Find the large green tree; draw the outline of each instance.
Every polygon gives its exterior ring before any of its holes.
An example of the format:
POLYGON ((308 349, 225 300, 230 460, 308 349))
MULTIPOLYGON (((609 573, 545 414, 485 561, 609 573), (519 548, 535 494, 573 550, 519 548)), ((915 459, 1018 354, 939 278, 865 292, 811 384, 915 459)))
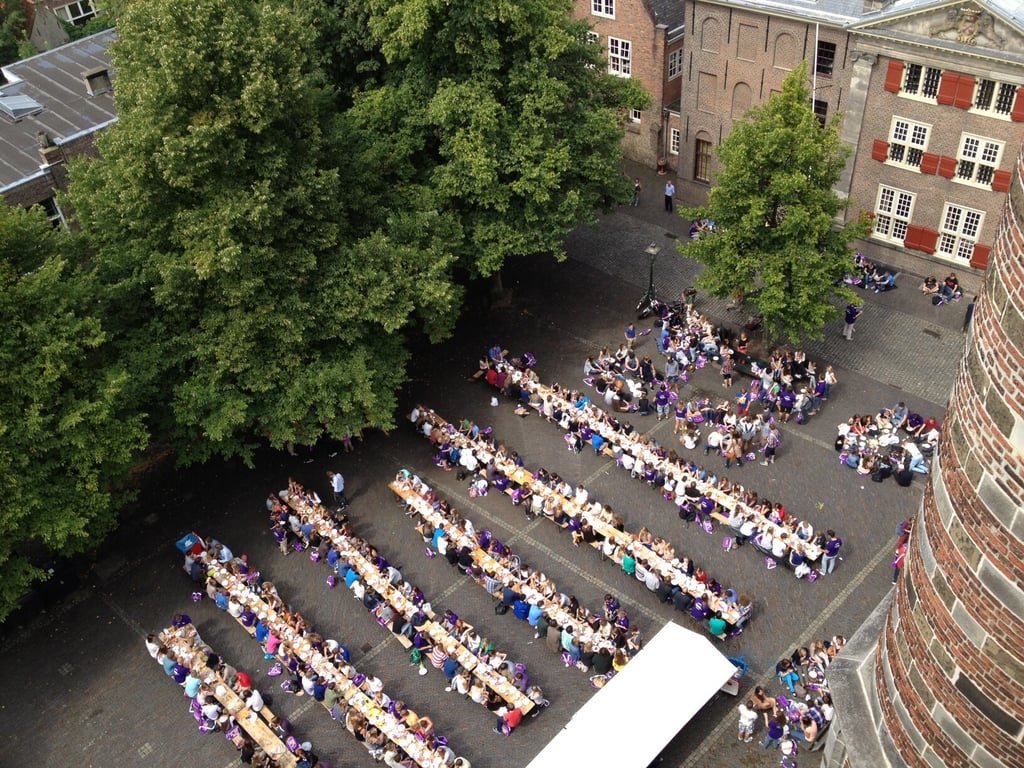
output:
POLYGON ((851 265, 850 242, 868 232, 866 219, 836 227, 835 220, 846 204, 832 189, 839 178, 850 151, 840 140, 838 114, 823 127, 811 109, 806 62, 787 76, 781 91, 764 104, 751 109, 716 150, 720 166, 706 206, 682 212, 690 219, 707 218, 716 222, 716 233, 680 246, 681 253, 706 265, 698 283, 717 297, 744 292, 747 301, 763 315, 768 336, 797 342, 803 338, 820 338, 825 323, 838 316, 837 299, 844 303, 854 296, 840 281, 851 265))
POLYGON ((139 403, 152 403, 155 433, 172 441, 185 462, 216 455, 248 457, 258 441, 310 443, 325 431, 340 437, 368 426, 391 427, 406 358, 401 331, 418 317, 443 330, 458 296, 448 277, 451 258, 448 242, 459 235, 445 216, 432 212, 370 209, 374 197, 361 188, 368 171, 355 166, 347 121, 336 114, 334 94, 312 56, 316 40, 310 23, 287 3, 271 0, 193 0, 187 9, 157 0, 132 0, 119 9, 119 39, 112 52, 118 71, 116 88, 119 122, 98 140, 103 158, 74 166, 71 199, 95 254, 93 264, 118 347, 133 375, 133 395, 139 403))
POLYGON ((366 24, 385 61, 373 73, 373 86, 356 100, 351 115, 370 130, 363 134, 367 145, 385 149, 404 177, 430 190, 429 204, 455 216, 464 236, 454 245, 460 264, 476 275, 494 274, 509 258, 543 251, 561 255, 563 237, 573 228, 594 219, 596 209, 627 194, 620 167, 624 112, 629 108, 646 108, 651 100, 635 81, 610 76, 598 45, 587 41, 587 25, 570 20, 570 0, 356 0, 370 9, 366 24))
POLYGON ((10 208, 0 200, 0 326, 5 330, 0 340, 0 493, 5 501, 0 516, 0 621, 8 614, 30 583, 46 576, 38 566, 52 553, 70 555, 89 549, 114 527, 123 497, 118 491, 136 451, 146 443, 143 419, 124 396, 129 387, 127 370, 116 361, 96 311, 95 288, 89 275, 73 266, 80 258, 70 234, 52 229, 43 211, 10 208))

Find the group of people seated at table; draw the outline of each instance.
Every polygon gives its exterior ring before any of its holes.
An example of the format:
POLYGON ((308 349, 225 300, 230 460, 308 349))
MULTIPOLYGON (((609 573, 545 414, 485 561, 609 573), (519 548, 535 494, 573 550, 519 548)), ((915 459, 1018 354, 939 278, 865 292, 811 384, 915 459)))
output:
MULTIPOLYGON (((740 632, 751 614, 751 599, 725 587, 696 566, 685 556, 680 557, 671 543, 643 528, 635 535, 627 532, 622 518, 610 507, 590 498, 584 486, 573 488, 555 473, 548 473, 543 467, 522 479, 523 462, 510 460, 506 447, 496 444, 493 434, 488 434, 481 445, 474 446, 471 436, 459 429, 462 453, 478 451, 487 457, 478 482, 505 492, 515 505, 521 505, 528 519, 543 516, 571 532, 574 544, 587 543, 618 564, 629 574, 640 580, 663 601, 672 604, 701 622, 707 621, 713 635, 726 636, 725 621, 715 608, 723 603, 730 607, 733 624, 729 629, 733 634, 740 632), (651 561, 655 554, 662 564, 651 561), (609 536, 608 527, 618 533, 609 536), (645 556, 646 550, 654 554, 645 556)), ((417 418, 428 419, 438 432, 452 435, 453 429, 444 427, 438 415, 421 407, 416 408, 417 418)), ((440 503, 434 491, 428 491, 431 501, 440 503)))
POLYGON ((471 521, 414 475, 400 475, 396 482, 430 507, 437 520, 432 521, 408 500, 404 502, 413 516, 418 516, 417 530, 425 541, 449 562, 475 581, 494 598, 500 611, 509 613, 533 627, 536 639, 556 626, 562 641, 559 651, 567 654, 563 660, 580 668, 585 654, 605 650, 611 657, 620 649, 626 660, 642 648, 642 635, 615 599, 606 600, 603 612, 590 611, 571 595, 561 592, 553 580, 540 570, 523 564, 511 549, 485 530, 478 531, 471 521), (484 567, 489 560, 497 564, 490 571, 484 567))
MULTIPOLYGON (((222 731, 237 749, 243 762, 259 768, 276 768, 280 764, 243 727, 245 723, 226 710, 221 701, 228 689, 252 712, 265 719, 270 696, 264 697, 254 685, 249 675, 228 664, 203 641, 188 615, 178 613, 170 626, 159 633, 147 635, 145 645, 152 658, 163 667, 165 673, 183 688, 185 696, 190 700, 190 709, 198 724, 200 732, 222 731)), ((319 762, 310 744, 296 748, 296 757, 306 761, 302 768, 313 768, 319 762)))
MULTIPOLYGON (((335 640, 325 638, 298 612, 285 603, 272 583, 264 580, 244 559, 236 558, 228 562, 211 567, 208 573, 208 592, 214 597, 224 589, 242 609, 236 616, 230 603, 227 610, 244 626, 251 629, 253 637, 261 644, 266 658, 275 660, 273 671, 267 673, 282 677, 282 690, 310 696, 330 710, 333 718, 342 722, 373 756, 380 757, 389 749, 399 756, 396 762, 405 765, 449 766, 455 758, 448 747, 445 738, 435 733, 428 718, 414 728, 398 717, 402 735, 424 753, 414 759, 404 752, 396 735, 390 738, 367 718, 367 706, 389 712, 381 678, 359 672, 349 663, 349 651, 335 640), (357 688, 366 698, 346 695, 357 688)), ((290 490, 299 488, 292 480, 290 490)))
POLYGON ((308 538, 308 544, 316 553, 316 560, 325 562, 381 624, 396 634, 409 638, 414 663, 420 666, 420 674, 427 674, 426 662, 442 671, 449 684, 446 690, 457 690, 493 711, 507 709, 510 702, 505 701, 460 663, 454 642, 461 645, 536 704, 535 715, 547 702, 539 686, 531 684, 525 665, 511 661, 489 641, 476 636, 475 631, 451 610, 445 610, 441 620, 435 619, 433 608, 421 589, 402 577, 401 573, 373 546, 352 532, 350 525, 347 521, 335 527, 335 537, 343 537, 365 562, 371 564, 380 580, 414 606, 416 610, 409 616, 398 606, 391 606, 389 596, 378 591, 351 563, 351 556, 314 529, 308 538), (440 641, 429 633, 427 625, 432 620, 444 630, 445 638, 440 641))
POLYGON ((796 648, 791 656, 780 660, 776 666, 776 675, 785 692, 777 696, 770 696, 762 686, 757 686, 747 701, 739 706, 739 740, 750 743, 759 714, 763 717, 765 732, 762 748, 778 748, 788 757, 796 757, 801 743, 808 751, 816 751, 824 745, 824 734, 834 720, 835 711, 825 674, 829 665, 845 644, 845 638, 837 636, 829 640, 817 640, 809 647, 796 648))
MULTIPOLYGON (((590 403, 572 402, 572 396, 565 398, 557 384, 544 391, 543 397, 554 403, 553 415, 570 419, 566 429, 599 453, 607 451, 632 476, 660 490, 666 499, 676 504, 681 519, 710 524, 713 517, 724 517, 745 533, 735 538, 739 544, 764 531, 787 535, 786 547, 780 561, 790 565, 790 551, 795 550, 806 557, 805 550, 821 547, 820 535, 808 541, 815 546, 810 548, 794 534, 797 526, 813 529, 810 524, 785 515, 781 505, 764 505, 754 492, 724 476, 719 478, 713 469, 681 456, 673 449, 666 449, 650 436, 637 434, 631 425, 623 423, 590 403), (793 529, 778 530, 778 526, 793 526, 793 529), (780 516, 781 522, 774 520, 772 516, 780 516)), ((737 424, 735 439, 743 454, 743 449, 750 450, 763 433, 738 429, 745 424, 742 418, 737 424)), ((704 413, 688 404, 681 419, 689 430, 693 429, 690 409, 701 416, 701 421, 725 421, 724 410, 704 413)), ((705 442, 705 452, 721 451, 723 435, 713 426, 705 442)), ((770 436, 773 432, 771 426, 765 421, 770 436)))
POLYGON ((927 457, 933 454, 940 436, 940 426, 937 420, 914 413, 901 401, 896 406, 883 408, 876 414, 853 415, 847 422, 838 425, 835 449, 840 453, 840 462, 878 483, 893 475, 900 485, 909 485, 913 473, 926 474, 930 471, 927 457))

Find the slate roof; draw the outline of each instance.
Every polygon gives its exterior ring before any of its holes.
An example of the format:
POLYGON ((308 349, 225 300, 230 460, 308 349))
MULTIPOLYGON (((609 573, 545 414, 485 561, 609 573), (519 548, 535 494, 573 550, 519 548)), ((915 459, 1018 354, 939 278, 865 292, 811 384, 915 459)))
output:
POLYGON ((84 81, 84 73, 101 68, 107 68, 113 81, 114 73, 108 53, 109 44, 117 37, 114 29, 102 32, 3 67, 3 73, 8 82, 0 87, 0 193, 40 173, 40 164, 38 132, 45 131, 57 146, 71 138, 97 131, 117 119, 111 90, 91 96, 84 81), (14 120, 9 113, 23 116, 14 120), (32 108, 31 102, 35 102, 41 109, 32 108))
POLYGON ((762 13, 789 17, 836 26, 844 26, 859 20, 863 14, 864 0, 706 0, 724 6, 745 8, 762 13))

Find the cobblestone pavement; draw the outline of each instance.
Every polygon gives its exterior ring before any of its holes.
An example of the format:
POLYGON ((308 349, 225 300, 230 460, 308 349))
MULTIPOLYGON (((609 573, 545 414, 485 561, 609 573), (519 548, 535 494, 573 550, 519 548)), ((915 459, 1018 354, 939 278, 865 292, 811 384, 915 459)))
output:
MULTIPOLYGON (((254 641, 206 600, 196 604, 173 542, 188 529, 217 537, 253 562, 314 625, 348 645, 357 668, 382 676, 388 691, 434 719, 456 749, 478 768, 523 768, 594 693, 585 674, 564 667, 512 616, 494 616, 489 598, 439 559, 424 558, 424 547, 385 486, 401 466, 420 472, 482 527, 488 527, 587 606, 599 605, 605 592, 614 592, 648 637, 670 620, 699 631, 689 618, 655 602, 646 589, 586 548, 577 549, 553 526, 538 520, 529 522, 499 494, 470 500, 465 483, 433 466, 428 445, 403 423, 389 435, 371 433, 349 454, 328 443, 295 457, 265 450, 250 468, 234 462, 187 470, 166 467, 151 479, 128 523, 104 549, 85 587, 58 608, 4 640, 5 670, 0 725, 8 740, 3 765, 168 768, 237 766, 234 750, 218 735, 198 735, 181 693, 146 655, 141 639, 181 611, 191 613, 205 639, 231 662, 254 673, 259 688, 276 693, 274 704, 334 767, 372 764, 362 748, 316 705, 278 690, 254 641), (436 671, 419 678, 404 652, 343 589, 327 590, 324 566, 278 553, 266 529, 264 495, 285 485, 289 475, 327 494, 326 469, 345 473, 356 530, 377 546, 440 607, 451 607, 526 664, 553 704, 507 740, 491 732, 492 718, 477 706, 446 693, 436 671)), ((918 479, 910 489, 867 482, 838 464, 832 446, 836 422, 899 400, 924 413, 940 413, 959 348, 959 320, 947 306, 932 319, 913 290, 868 298, 870 309, 854 343, 830 337, 811 353, 840 366, 840 386, 822 413, 803 426, 787 425, 778 463, 770 468, 747 464, 728 473, 819 528, 834 527, 844 539, 843 559, 835 574, 812 584, 796 580, 782 568, 771 571, 748 549, 724 552, 721 531, 712 536, 683 524, 655 490, 625 478, 613 463, 590 452, 568 453, 559 430, 534 416, 520 420, 506 403, 491 409, 487 386, 466 379, 482 350, 494 342, 536 355, 542 380, 580 387, 582 360, 602 345, 618 343, 646 281, 645 245, 659 238, 658 286, 668 295, 691 283, 696 268, 682 257, 670 262, 664 229, 643 206, 632 214, 619 212, 568 239, 569 259, 529 258, 506 269, 507 300, 487 311, 467 314, 450 343, 416 349, 401 407, 422 401, 453 421, 466 416, 487 425, 532 468, 544 466, 617 509, 633 530, 645 525, 669 539, 718 579, 754 596, 755 616, 748 630, 722 647, 730 655, 745 655, 752 668, 743 690, 761 681, 776 689, 771 673, 775 661, 798 644, 853 631, 888 592, 895 524, 916 511, 924 484, 918 479), (919 336, 934 340, 940 362, 921 349, 919 336)), ((779 756, 735 741, 735 700, 723 695, 705 708, 664 751, 664 766, 775 766, 779 756)), ((634 419, 636 428, 670 445, 671 426, 650 417, 634 419)), ((703 370, 689 384, 693 393, 722 394, 716 371, 703 370)), ((651 690, 649 700, 632 705, 672 707, 674 691, 651 690)), ((712 316, 727 317, 719 302, 705 300, 712 316)), ((655 345, 649 335, 637 347, 644 354, 655 345)), ((815 765, 817 754, 804 754, 800 766, 815 765)), ((699 456, 722 473, 721 459, 699 456)))

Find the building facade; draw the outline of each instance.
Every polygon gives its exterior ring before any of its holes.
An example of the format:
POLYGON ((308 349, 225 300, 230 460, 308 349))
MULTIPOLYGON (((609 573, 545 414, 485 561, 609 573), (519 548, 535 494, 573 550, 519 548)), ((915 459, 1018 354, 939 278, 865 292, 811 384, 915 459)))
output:
POLYGON ((943 435, 913 532, 899 585, 854 637, 828 673, 838 714, 825 747, 826 768, 866 768, 948 766, 983 768, 1024 766, 1024 521, 1024 249, 1024 148, 1017 144, 1005 207, 994 227, 992 251, 944 423, 943 435))
POLYGON ((679 178, 677 194, 685 205, 704 205, 714 179, 716 146, 731 133, 733 122, 742 118, 751 107, 765 102, 780 89, 785 77, 803 61, 810 62, 813 110, 825 121, 845 108, 852 71, 850 37, 845 27, 857 19, 863 0, 824 0, 818 3, 752 3, 745 0, 697 0, 688 6, 688 33, 684 61, 681 107, 677 121, 669 126, 671 164, 679 178))
POLYGON ((1009 182, 1013 151, 1024 136, 1024 6, 1014 0, 898 0, 886 3, 875 0, 757 0, 696 0, 686 4, 686 36, 682 65, 680 107, 667 124, 667 161, 677 177, 677 194, 686 205, 705 204, 715 173, 715 149, 750 107, 767 101, 799 62, 809 62, 812 109, 824 120, 841 114, 841 135, 853 153, 836 191, 849 201, 846 213, 848 221, 868 212, 875 219, 874 233, 856 245, 874 259, 897 269, 922 274, 954 269, 983 271, 1009 182))
POLYGON ((592 39, 599 43, 608 62, 608 70, 611 75, 637 79, 652 98, 651 108, 641 111, 636 109, 626 116, 626 135, 623 146, 626 157, 652 167, 664 159, 668 150, 667 121, 672 110, 678 110, 684 38, 683 3, 676 0, 576 0, 575 17, 586 20, 593 28, 592 39))
POLYGON ((899 267, 910 266, 909 256, 923 256, 956 269, 985 269, 1024 131, 1024 30, 1012 16, 1002 16, 1000 6, 983 2, 932 2, 898 3, 865 17, 850 29, 855 57, 854 97, 864 103, 862 109, 848 113, 843 135, 857 149, 848 192, 852 205, 871 212, 876 223, 870 241, 879 260, 899 267))

